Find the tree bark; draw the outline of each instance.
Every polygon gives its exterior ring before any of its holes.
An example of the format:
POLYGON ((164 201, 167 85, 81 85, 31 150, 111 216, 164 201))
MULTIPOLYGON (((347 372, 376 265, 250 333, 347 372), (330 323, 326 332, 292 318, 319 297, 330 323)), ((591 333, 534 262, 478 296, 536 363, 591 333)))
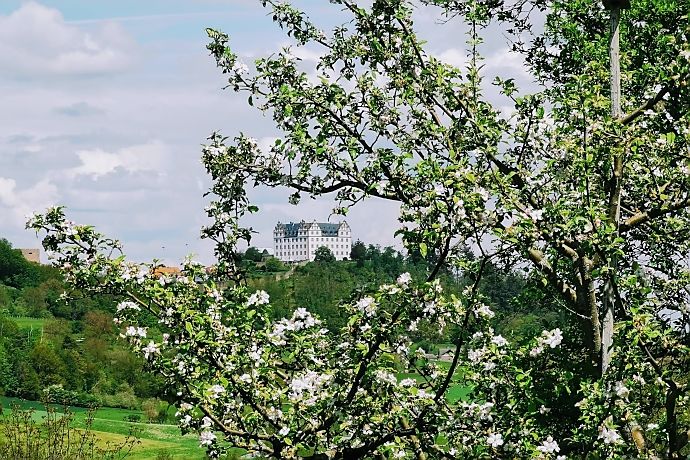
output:
MULTIPOLYGON (((621 101, 620 55, 619 27, 621 11, 620 6, 616 5, 611 8, 611 33, 609 46, 610 60, 611 113, 614 120, 622 118, 621 101)), ((613 341, 614 317, 613 311, 615 303, 614 287, 616 263, 615 258, 609 261, 609 271, 605 285, 603 302, 604 312, 602 321, 601 346, 601 374, 605 375, 610 363, 610 351, 613 341)), ((611 183, 609 206, 609 218, 616 228, 617 236, 620 217, 620 205, 623 169, 623 162, 622 151, 617 151, 615 155, 611 183)))

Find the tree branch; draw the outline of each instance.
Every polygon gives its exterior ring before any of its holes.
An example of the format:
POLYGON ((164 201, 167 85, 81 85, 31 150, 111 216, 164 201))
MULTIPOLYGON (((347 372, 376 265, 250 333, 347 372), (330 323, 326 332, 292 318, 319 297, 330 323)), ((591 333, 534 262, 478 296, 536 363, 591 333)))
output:
POLYGON ((630 124, 639 117, 647 110, 651 109, 665 97, 671 89, 669 84, 660 90, 656 95, 649 99, 643 104, 632 112, 624 116, 620 120, 620 124, 626 125, 630 124))
POLYGON ((630 217, 620 224, 619 232, 622 233, 633 229, 638 226, 655 218, 660 217, 673 212, 682 210, 690 206, 690 198, 685 198, 687 199, 677 201, 666 207, 655 208, 647 211, 637 213, 630 217))
POLYGON ((545 275, 547 279, 565 300, 573 305, 577 305, 578 297, 576 292, 573 288, 560 278, 543 253, 539 250, 535 248, 530 248, 528 251, 528 256, 531 262, 545 275))

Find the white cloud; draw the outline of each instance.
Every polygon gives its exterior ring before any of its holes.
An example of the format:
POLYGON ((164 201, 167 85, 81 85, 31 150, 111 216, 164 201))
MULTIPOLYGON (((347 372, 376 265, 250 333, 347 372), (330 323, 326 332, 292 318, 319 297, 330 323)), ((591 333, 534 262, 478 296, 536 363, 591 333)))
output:
POLYGON ((30 213, 37 210, 41 210, 55 203, 58 195, 56 187, 50 182, 46 180, 39 181, 31 187, 22 190, 18 190, 15 180, 8 178, 0 177, 0 207, 9 208, 9 212, 10 220, 19 225, 25 221, 25 216, 30 213))
POLYGON ((314 49, 303 46, 292 46, 291 53, 296 57, 306 62, 310 62, 315 64, 319 62, 321 58, 325 55, 325 51, 319 50, 314 49))
POLYGON ((166 145, 159 141, 153 141, 148 143, 124 148, 111 153, 100 149, 82 150, 75 152, 82 163, 78 166, 68 170, 67 175, 71 177, 82 175, 92 176, 94 179, 115 171, 120 168, 128 172, 153 171, 160 171, 165 164, 165 157, 169 150, 166 145))
POLYGON ((37 144, 29 144, 24 147, 24 151, 30 153, 36 153, 41 151, 42 149, 41 145, 37 144))
POLYGON ((58 107, 57 106, 54 110, 56 113, 67 116, 74 117, 85 117, 101 115, 105 112, 100 108, 83 101, 81 101, 58 107))
POLYGON ((119 24, 108 22, 88 31, 67 23, 59 11, 31 1, 24 4, 18 9, 7 16, 0 16, 0 67, 6 72, 20 76, 74 75, 108 73, 121 70, 130 64, 133 53, 133 41, 119 24))
POLYGON ((275 141, 279 138, 272 136, 266 136, 268 137, 263 137, 259 139, 258 139, 257 143, 259 147, 260 150, 265 154, 270 153, 272 148, 275 146, 275 141))
POLYGON ((445 63, 452 65, 460 69, 464 69, 464 68, 470 60, 464 50, 455 48, 451 48, 443 51, 436 56, 440 60, 445 63))
POLYGON ((506 47, 499 50, 486 58, 485 63, 486 73, 493 75, 500 75, 504 78, 512 77, 516 79, 518 84, 523 83, 530 83, 532 78, 527 69, 523 57, 519 54, 506 47))

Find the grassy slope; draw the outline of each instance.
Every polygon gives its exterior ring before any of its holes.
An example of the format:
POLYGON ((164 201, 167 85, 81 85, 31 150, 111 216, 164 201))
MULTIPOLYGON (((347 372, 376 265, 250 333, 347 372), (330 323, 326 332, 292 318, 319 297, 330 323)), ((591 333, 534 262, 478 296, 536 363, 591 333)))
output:
POLYGON ((19 328, 31 328, 38 329, 42 328, 47 319, 42 318, 24 317, 7 317, 13 321, 17 324, 19 328))
MULTIPOLYGON (((99 439, 105 442, 120 443, 124 441, 131 428, 136 429, 140 442, 126 459, 137 460, 143 460, 154 459, 161 450, 167 450, 176 459, 183 460, 198 460, 205 459, 205 452, 198 447, 198 437, 192 434, 181 436, 178 426, 142 423, 131 423, 123 420, 128 415, 138 415, 143 416, 140 411, 112 408, 102 408, 97 411, 92 425, 92 429, 99 439)), ((17 402, 22 409, 35 409, 34 416, 38 421, 46 415, 45 407, 40 402, 18 400, 10 398, 0 397, 0 402, 4 408, 8 408, 11 402, 17 402)), ((75 415, 74 427, 83 427, 86 409, 75 407, 70 409, 75 415)))

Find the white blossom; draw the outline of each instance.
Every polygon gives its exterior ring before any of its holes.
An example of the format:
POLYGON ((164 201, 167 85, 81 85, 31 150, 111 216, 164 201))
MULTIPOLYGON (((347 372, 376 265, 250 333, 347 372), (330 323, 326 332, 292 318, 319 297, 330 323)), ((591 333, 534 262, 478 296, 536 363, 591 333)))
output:
POLYGON ((232 71, 236 73, 238 75, 242 75, 248 72, 249 70, 248 66, 242 61, 238 58, 233 65, 232 67, 232 71))
MULTIPOLYGON (((268 336, 274 345, 285 345, 287 337, 286 333, 292 331, 298 331, 318 325, 322 322, 312 316, 310 312, 303 308, 298 308, 293 314, 292 319, 283 319, 274 324, 272 329, 268 336)), ((323 329, 320 333, 324 333, 323 329)))
POLYGON ((480 405, 474 405, 477 409, 477 414, 480 419, 490 422, 493 421, 493 417, 492 412, 494 405, 495 404, 491 402, 487 402, 480 405))
POLYGON ((627 398, 630 392, 630 390, 622 383, 624 382, 616 382, 615 389, 616 395, 621 398, 627 398))
POLYGON ((500 335, 496 335, 498 336, 494 336, 491 341, 496 345, 499 347, 505 346, 509 343, 508 342, 505 338, 500 335))
POLYGON ((186 414, 180 418, 180 425, 183 427, 188 427, 191 421, 192 421, 192 417, 188 414, 186 414))
POLYGON ((393 385, 394 385, 398 384, 396 376, 390 372, 380 369, 378 369, 375 374, 376 377, 379 381, 393 385))
POLYGON ((216 438, 216 435, 211 431, 206 430, 200 433, 200 446, 207 446, 212 445, 216 438))
POLYGON ((320 374, 310 370, 305 373, 292 379, 290 383, 290 390, 289 397, 294 402, 302 400, 306 405, 313 405, 316 400, 315 394, 324 384, 330 380, 330 375, 320 374))
POLYGON ((488 436, 487 441, 487 442, 490 446, 495 448, 499 447, 504 444, 503 436, 499 433, 493 433, 488 436))
POLYGON ((268 417, 272 420, 275 421, 283 418, 283 411, 272 406, 268 408, 267 413, 268 417))
POLYGON ((479 307, 475 311, 478 316, 482 316, 486 318, 492 318, 496 315, 495 314, 488 305, 483 304, 479 307))
POLYGON ((222 385, 216 384, 209 388, 210 392, 212 393, 211 397, 215 399, 217 399, 220 395, 221 394, 225 392, 225 388, 222 385))
POLYGON ((613 428, 610 429, 604 425, 602 425, 599 434, 598 439, 602 439, 605 444, 617 444, 621 442, 621 437, 619 433, 613 428))
POLYGON ((159 346, 152 341, 150 341, 148 345, 141 350, 144 352, 144 356, 147 360, 151 357, 156 354, 159 354, 160 352, 159 346))
POLYGON ((119 312, 125 310, 132 310, 139 311, 141 310, 139 306, 135 303, 130 301, 122 301, 124 302, 120 302, 117 306, 117 312, 119 312))
POLYGON ((541 445, 536 448, 538 452, 547 453, 555 453, 560 451, 560 448, 557 443, 552 436, 548 436, 542 443, 541 445))
POLYGON ((435 395, 434 393, 426 391, 425 389, 419 389, 416 394, 417 398, 424 399, 433 399, 435 395))
POLYGON ((477 363, 482 360, 486 352, 486 349, 482 348, 478 349, 473 349, 469 350, 467 356, 469 360, 473 363, 477 363))
POLYGON ((248 355, 253 361, 257 362, 261 361, 262 351, 262 349, 258 349, 255 345, 250 352, 249 351, 248 355))
POLYGON ((255 292, 248 298, 247 302, 248 306, 259 305, 269 304, 269 296, 264 290, 259 290, 255 292))
POLYGON ((562 343, 563 337, 561 330, 558 328, 550 331, 543 331, 542 336, 542 343, 549 346, 550 348, 554 348, 562 343))
POLYGON ((543 351, 544 350, 542 346, 538 346, 530 350, 530 355, 531 357, 535 357, 541 354, 543 351))
POLYGON ((412 279, 410 273, 407 272, 400 274, 396 281, 398 285, 403 286, 407 286, 411 280, 412 279))
POLYGON ((128 326, 125 332, 125 336, 132 337, 137 337, 146 338, 147 332, 147 328, 142 327, 128 326))
POLYGON ((529 209, 528 211, 527 209, 527 214, 530 219, 536 222, 540 221, 543 217, 544 212, 543 210, 539 210, 529 209))
POLYGON ((431 302, 427 302, 424 304, 423 313, 427 314, 428 315, 432 315, 437 312, 436 311, 436 303, 432 301, 431 302))
POLYGON ((370 316, 374 314, 376 310, 376 304, 374 299, 370 296, 366 296, 358 301, 355 305, 356 308, 362 312, 367 316, 370 316))

